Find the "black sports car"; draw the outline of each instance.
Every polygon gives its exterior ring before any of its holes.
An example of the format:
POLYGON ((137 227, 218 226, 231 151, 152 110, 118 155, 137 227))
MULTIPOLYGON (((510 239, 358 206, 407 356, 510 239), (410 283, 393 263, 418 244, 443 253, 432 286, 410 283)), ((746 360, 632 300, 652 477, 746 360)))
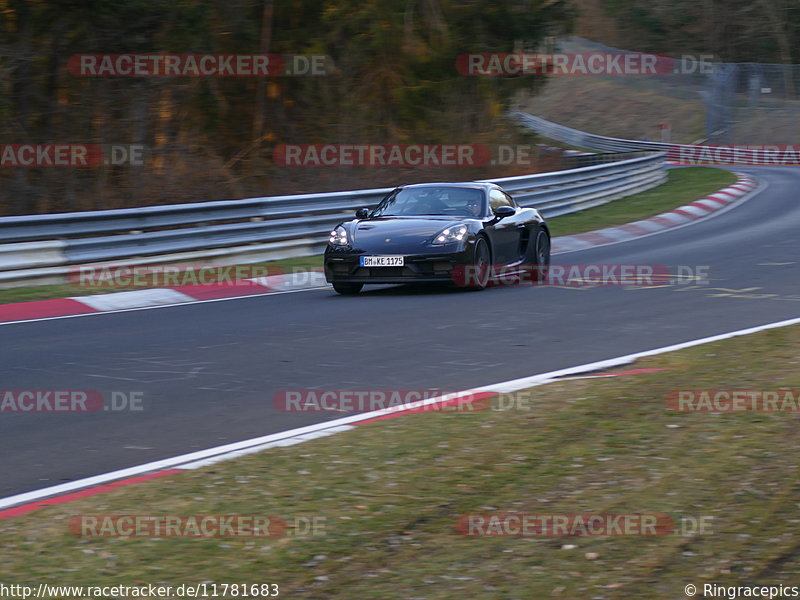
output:
POLYGON ((539 278, 550 263, 550 234, 546 222, 536 209, 519 207, 511 196, 496 184, 478 182, 417 184, 398 187, 383 199, 375 209, 361 208, 356 213, 356 219, 339 224, 333 229, 324 257, 325 278, 339 294, 357 294, 365 284, 432 282, 449 281, 470 289, 484 289, 497 271, 534 266, 539 278))

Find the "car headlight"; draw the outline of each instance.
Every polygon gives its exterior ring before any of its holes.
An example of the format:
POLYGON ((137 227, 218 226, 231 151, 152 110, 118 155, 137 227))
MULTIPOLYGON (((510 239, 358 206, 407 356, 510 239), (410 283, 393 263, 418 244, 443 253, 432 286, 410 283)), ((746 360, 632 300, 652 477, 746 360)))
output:
POLYGON ((466 225, 460 225, 446 228, 438 233, 434 238, 431 245, 444 245, 453 242, 458 242, 463 241, 466 237, 468 229, 466 225))
POLYGON ((330 232, 330 236, 329 241, 330 245, 335 247, 348 246, 350 243, 348 235, 346 229, 340 225, 330 232))

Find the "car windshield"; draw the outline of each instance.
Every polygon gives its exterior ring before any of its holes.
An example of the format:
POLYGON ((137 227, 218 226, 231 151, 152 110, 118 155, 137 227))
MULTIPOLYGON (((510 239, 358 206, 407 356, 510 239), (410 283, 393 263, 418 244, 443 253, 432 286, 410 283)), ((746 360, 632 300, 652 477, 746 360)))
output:
POLYGON ((424 187, 420 188, 405 188, 391 194, 381 202, 371 215, 372 217, 389 216, 412 216, 445 215, 481 217, 486 209, 483 190, 472 188, 440 187, 424 187))

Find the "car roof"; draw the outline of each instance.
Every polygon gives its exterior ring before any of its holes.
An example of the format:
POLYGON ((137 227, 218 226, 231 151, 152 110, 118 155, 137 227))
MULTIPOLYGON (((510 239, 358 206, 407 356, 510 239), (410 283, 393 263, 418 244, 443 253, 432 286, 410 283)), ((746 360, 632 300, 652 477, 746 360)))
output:
POLYGON ((410 184, 399 186, 402 189, 408 189, 427 188, 432 187, 436 188, 447 187, 477 189, 487 190, 488 189, 499 188, 499 186, 495 184, 486 182, 442 182, 440 183, 422 183, 410 184))

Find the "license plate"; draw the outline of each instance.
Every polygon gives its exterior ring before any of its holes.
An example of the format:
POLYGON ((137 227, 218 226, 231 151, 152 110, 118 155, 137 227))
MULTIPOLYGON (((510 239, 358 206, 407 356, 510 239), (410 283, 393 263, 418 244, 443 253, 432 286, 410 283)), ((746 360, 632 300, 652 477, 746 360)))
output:
POLYGON ((393 267, 404 266, 404 256, 360 256, 360 266, 365 267, 393 267))

